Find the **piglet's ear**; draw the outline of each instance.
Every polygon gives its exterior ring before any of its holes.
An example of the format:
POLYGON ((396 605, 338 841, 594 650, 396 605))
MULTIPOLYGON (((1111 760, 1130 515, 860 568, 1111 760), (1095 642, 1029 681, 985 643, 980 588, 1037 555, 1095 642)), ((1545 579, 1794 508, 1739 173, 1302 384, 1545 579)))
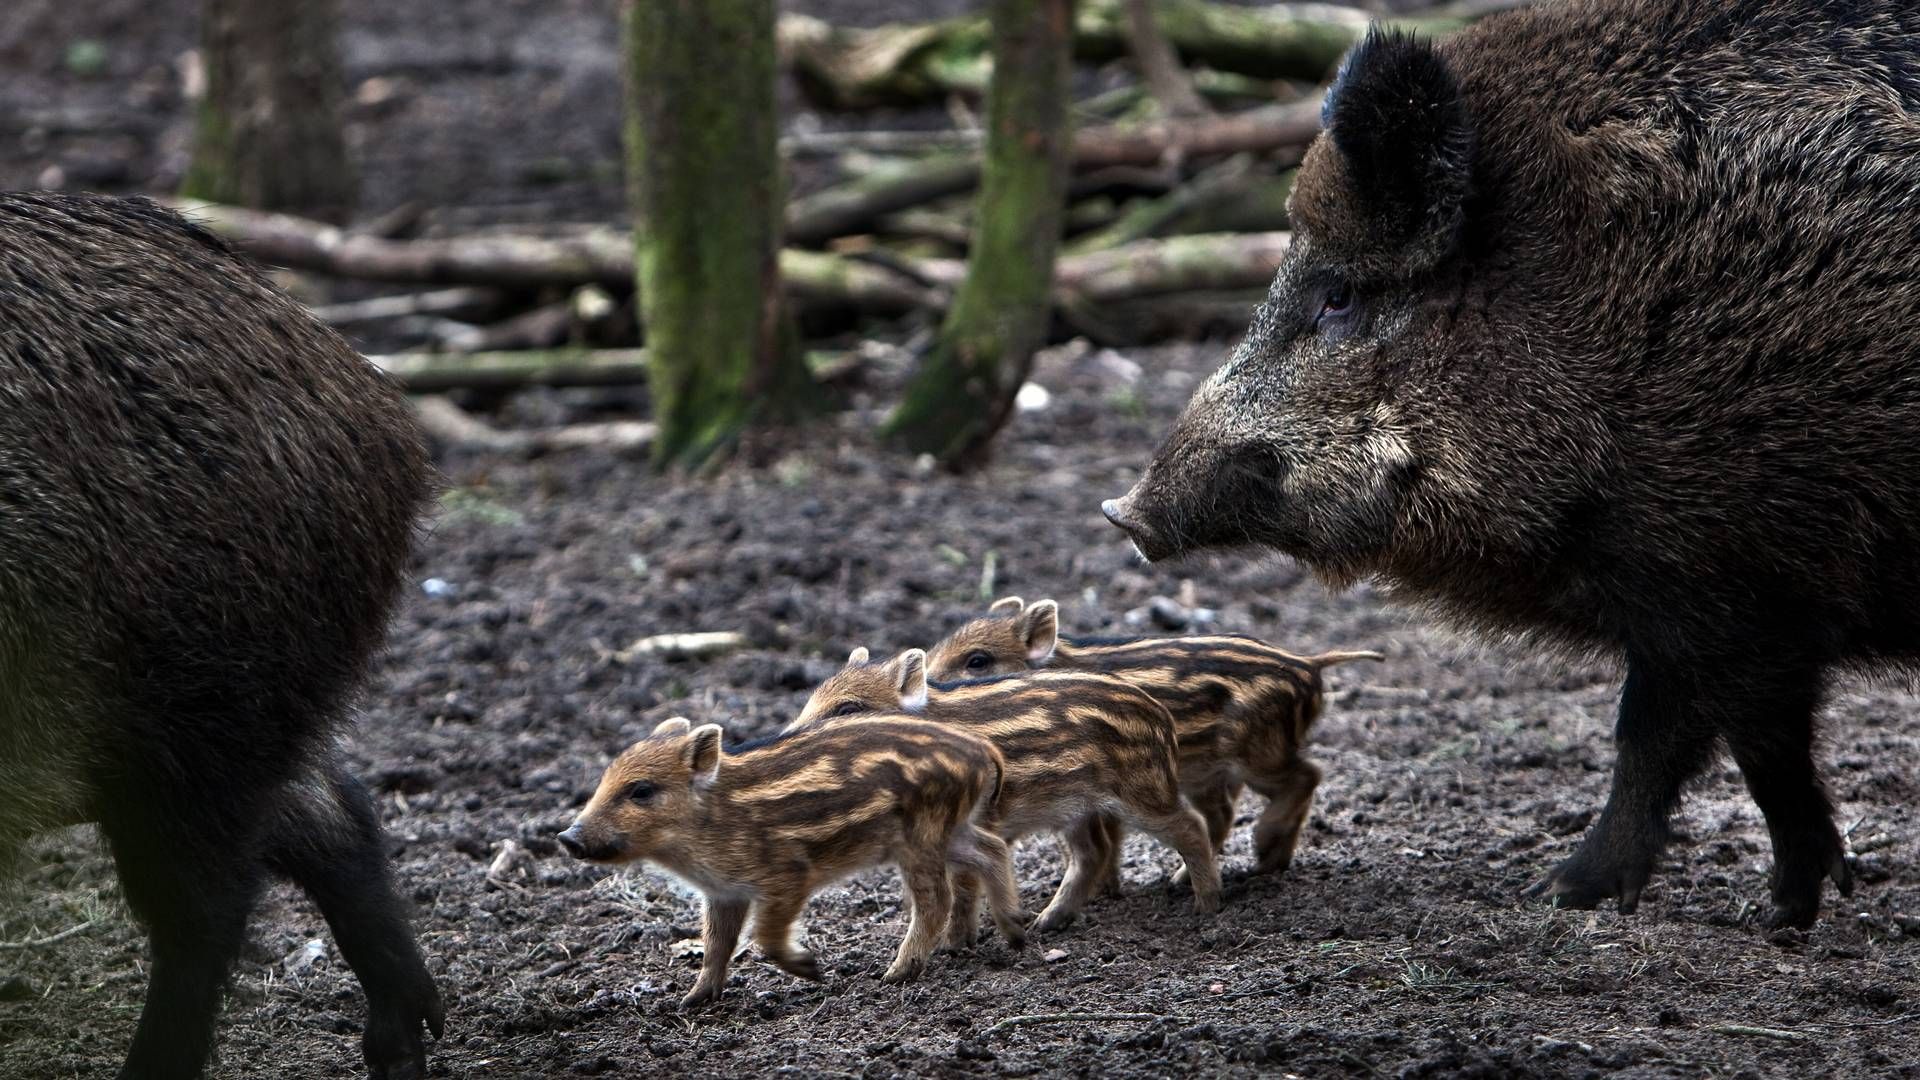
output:
POLYGON ((923 649, 911 649, 901 654, 892 661, 894 681, 899 695, 900 707, 906 711, 917 712, 924 708, 928 701, 927 656, 923 649))
POLYGON ((652 733, 653 737, 663 737, 683 734, 690 730, 691 726, 690 721, 684 717, 674 717, 663 721, 656 726, 652 733))
POLYGON ((1028 662, 1037 663, 1049 659, 1057 648, 1058 632, 1057 603, 1049 598, 1037 602, 1025 609, 1020 618, 1022 639, 1025 645, 1028 662))
POLYGON ((989 616, 996 616, 1017 614, 1022 611, 1025 606, 1023 599, 1017 596, 1008 596, 995 601, 988 610, 989 616))
POLYGON ((1431 266, 1456 243, 1471 185, 1475 135, 1465 100, 1455 76, 1430 42, 1402 32, 1375 28, 1347 55, 1324 101, 1323 115, 1328 137, 1340 160, 1344 193, 1353 204, 1341 216, 1367 235, 1367 245, 1405 270, 1417 272, 1431 266))
POLYGON ((706 724, 692 730, 684 754, 696 785, 710 785, 716 778, 721 759, 721 750, 723 731, 718 724, 706 724))
POLYGON ((857 667, 866 664, 869 659, 869 650, 864 647, 857 647, 850 652, 845 668, 857 667))

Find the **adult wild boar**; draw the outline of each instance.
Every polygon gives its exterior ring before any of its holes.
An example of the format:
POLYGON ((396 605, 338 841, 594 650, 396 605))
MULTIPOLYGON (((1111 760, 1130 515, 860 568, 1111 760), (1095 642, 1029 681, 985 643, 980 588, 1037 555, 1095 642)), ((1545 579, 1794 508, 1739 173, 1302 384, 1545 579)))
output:
POLYGON ((1810 749, 1824 685, 1833 670, 1915 666, 1920 647, 1920 7, 1892 0, 1574 0, 1493 18, 1436 45, 1375 32, 1351 53, 1328 96, 1325 131, 1306 155, 1292 199, 1294 242, 1246 339, 1198 391, 1133 491, 1102 508, 1151 560, 1214 545, 1268 547, 1295 555, 1337 583, 1365 578, 1485 634, 1624 661, 1615 771, 1608 804, 1579 849, 1535 888, 1569 905, 1634 907, 1662 849, 1681 789, 1725 743, 1766 819, 1774 851, 1774 924, 1811 925, 1826 877, 1848 892, 1850 871, 1810 749))
POLYGON ((430 479, 417 430, 398 391, 341 340, 212 236, 147 201, 52 195, 0 194, 0 854, 42 828, 96 821, 115 859, 126 903, 148 927, 152 957, 145 1002, 123 1077, 196 1076, 207 1055, 222 987, 263 883, 273 874, 293 880, 313 899, 368 996, 364 1057, 375 1077, 414 1077, 424 1073, 422 1025, 439 1032, 443 1009, 392 885, 372 802, 337 760, 333 736, 383 632, 430 479))

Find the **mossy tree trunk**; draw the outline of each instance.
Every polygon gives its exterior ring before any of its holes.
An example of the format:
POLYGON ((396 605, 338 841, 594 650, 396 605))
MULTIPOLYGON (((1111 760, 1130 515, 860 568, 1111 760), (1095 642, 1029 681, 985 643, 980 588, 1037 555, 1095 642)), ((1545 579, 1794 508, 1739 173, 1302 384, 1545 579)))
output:
POLYGON ((994 75, 988 91, 986 163, 966 276, 933 345, 888 424, 888 434, 907 449, 934 454, 950 466, 966 466, 982 459, 993 434, 1005 423, 1035 352, 1044 342, 1051 312, 1049 298, 1067 187, 1071 133, 1068 120, 1074 0, 992 0, 994 75))
POLYGON ((747 425, 786 418, 812 403, 812 387, 780 295, 778 252, 783 204, 776 138, 774 0, 629 0, 625 7, 629 173, 636 219, 637 272, 649 359, 649 381, 659 433, 653 457, 660 466, 697 464, 734 443, 747 425))
POLYGON ((342 131, 343 78, 337 54, 337 0, 202 0, 201 54, 205 73, 205 92, 198 111, 190 164, 181 191, 188 197, 266 210, 297 211, 341 221, 355 203, 356 183, 342 131))

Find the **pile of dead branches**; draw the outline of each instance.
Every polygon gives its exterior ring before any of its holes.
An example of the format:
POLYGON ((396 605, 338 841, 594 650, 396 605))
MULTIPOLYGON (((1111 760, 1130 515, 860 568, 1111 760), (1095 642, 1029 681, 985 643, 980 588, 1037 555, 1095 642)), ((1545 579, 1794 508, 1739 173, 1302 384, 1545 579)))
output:
MULTIPOLYGON (((1054 278, 1058 328, 1110 345, 1228 329, 1257 302, 1287 246, 1285 206, 1293 169, 1319 128, 1320 87, 1371 18, 1360 10, 1321 4, 1242 8, 1201 0, 1081 0, 1074 47, 1092 69, 1097 90, 1077 104, 1067 234, 1054 278)), ((981 18, 851 30, 788 15, 779 28, 784 62, 816 110, 918 107, 913 126, 813 123, 781 143, 788 160, 833 179, 789 204, 781 269, 785 288, 804 329, 838 331, 873 320, 936 320, 963 276, 982 138, 973 110, 987 77, 986 28, 981 18), (945 106, 945 124, 927 131, 928 102, 945 106)), ((381 339, 409 341, 403 355, 376 358, 417 391, 636 382, 644 376, 631 235, 615 227, 400 238, 378 223, 354 231, 285 215, 185 203, 182 208, 265 263, 305 274, 405 286, 407 291, 320 307, 317 313, 339 326, 378 326, 381 339)), ((1513 6, 1513 0, 1469 0, 1399 21, 1421 32, 1445 33, 1489 7, 1513 6)))

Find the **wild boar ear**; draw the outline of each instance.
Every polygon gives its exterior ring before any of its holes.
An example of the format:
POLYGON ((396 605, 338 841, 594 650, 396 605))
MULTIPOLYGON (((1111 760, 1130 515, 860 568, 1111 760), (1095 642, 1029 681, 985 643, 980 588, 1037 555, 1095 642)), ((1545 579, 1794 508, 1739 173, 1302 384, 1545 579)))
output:
MULTIPOLYGON (((1415 273, 1429 268, 1455 246, 1472 180, 1475 133, 1458 81, 1431 43, 1403 32, 1376 27, 1346 56, 1322 106, 1327 136, 1339 158, 1345 189, 1354 204, 1337 215, 1365 236, 1361 246, 1393 259, 1397 266, 1415 273)), ((1308 202, 1314 194, 1310 187, 1299 194, 1308 202)))
POLYGON ((917 712, 924 708, 928 701, 927 656, 923 649, 910 649, 896 657, 893 662, 895 685, 899 693, 900 707, 908 711, 917 712))
POLYGON ((1028 661, 1037 663, 1051 658, 1057 646, 1058 636, 1057 603, 1050 599, 1039 601, 1026 609, 1021 616, 1021 631, 1028 661))
POLYGON ((675 717, 662 721, 652 732, 653 737, 662 737, 683 734, 690 730, 691 726, 690 721, 684 717, 675 717))
POLYGON ((720 764, 723 730, 718 724, 706 724, 692 730, 684 754, 696 785, 712 784, 720 764))
POLYGON ((995 601, 988 610, 989 616, 995 616, 1017 614, 1021 612, 1025 606, 1023 599, 1017 596, 1008 596, 995 601))
POLYGON ((857 647, 850 652, 845 668, 851 668, 866 664, 869 659, 869 650, 864 647, 857 647))

